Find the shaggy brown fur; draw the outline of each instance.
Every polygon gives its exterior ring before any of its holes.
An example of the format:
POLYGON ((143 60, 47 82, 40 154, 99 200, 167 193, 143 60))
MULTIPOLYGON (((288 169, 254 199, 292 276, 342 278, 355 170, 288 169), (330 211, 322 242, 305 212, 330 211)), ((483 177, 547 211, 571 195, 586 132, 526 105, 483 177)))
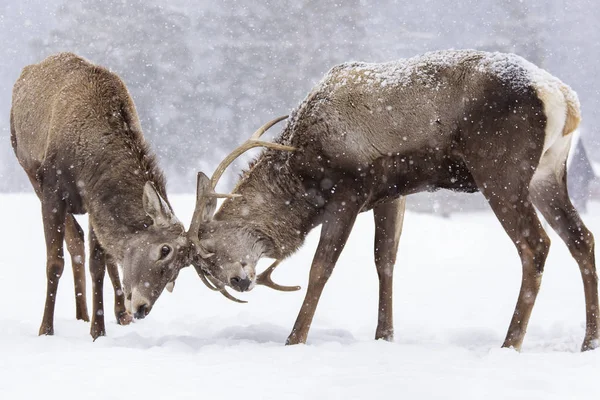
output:
MULTIPOLYGON (((179 249, 180 245, 172 242, 180 238, 184 228, 172 215, 166 194, 164 177, 146 143, 134 105, 125 85, 118 76, 104 68, 94 65, 72 53, 62 53, 49 57, 40 63, 26 67, 14 86, 11 116, 11 138, 15 153, 41 201, 48 254, 48 295, 40 334, 52 334, 54 301, 58 280, 63 272, 62 245, 66 221, 74 221, 72 214, 89 213, 91 248, 90 266, 94 285, 94 312, 92 316, 92 336, 104 335, 101 290, 106 262, 117 293, 116 309, 117 317, 122 323, 129 322, 121 289, 112 258, 122 265, 127 279, 131 249, 141 245, 137 250, 141 252, 151 243, 157 242, 179 249), (157 205, 154 216, 143 204, 146 194, 157 205), (155 218, 162 216, 168 222, 159 228, 155 218), (135 242, 144 237, 146 241, 142 244, 135 242), (151 234, 151 240, 141 234, 151 234)), ((83 246, 83 235, 81 229, 75 234, 68 223, 66 229, 67 243, 74 237, 79 239, 79 247, 83 246)), ((125 293, 131 298, 132 284, 125 284, 125 293)), ((143 268, 152 268, 153 260, 145 260, 143 268)), ((82 288, 83 304, 78 303, 78 307, 85 307, 85 287, 82 288)), ((158 286, 152 290, 160 293, 162 287, 158 286)), ((152 304, 147 304, 144 311, 149 311, 152 304)), ((84 254, 81 248, 77 255, 84 254)), ((147 298, 155 297, 148 293, 147 298)))
POLYGON ((201 243, 213 257, 202 260, 203 267, 218 279, 241 264, 253 276, 253 268, 260 257, 282 259, 297 250, 310 229, 322 223, 321 237, 312 265, 306 296, 287 344, 305 343, 319 298, 342 250, 358 213, 371 209, 375 211, 375 259, 380 281, 379 315, 376 338, 393 338, 392 309, 392 277, 404 209, 403 196, 418 192, 444 188, 462 192, 482 191, 519 252, 523 269, 522 285, 504 346, 520 348, 539 286, 550 242, 534 210, 534 205, 566 243, 580 267, 585 290, 587 327, 582 349, 590 349, 599 345, 597 279, 594 255, 594 240, 569 200, 566 185, 565 163, 570 142, 569 134, 579 122, 579 104, 573 91, 556 78, 515 55, 469 51, 443 51, 385 64, 349 63, 334 67, 295 110, 277 142, 298 149, 290 154, 266 150, 244 175, 234 190, 240 197, 226 200, 219 211, 200 230, 201 243))

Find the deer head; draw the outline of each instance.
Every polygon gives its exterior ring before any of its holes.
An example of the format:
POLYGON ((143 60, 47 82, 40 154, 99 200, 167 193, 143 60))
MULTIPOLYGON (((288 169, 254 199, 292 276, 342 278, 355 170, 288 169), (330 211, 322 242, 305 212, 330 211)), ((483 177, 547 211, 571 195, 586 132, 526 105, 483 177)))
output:
POLYGON ((146 213, 152 220, 153 224, 143 231, 138 233, 128 242, 121 261, 123 269, 123 285, 127 308, 136 318, 143 318, 149 313, 158 297, 166 287, 171 290, 180 269, 189 264, 191 246, 184 227, 175 216, 167 203, 156 190, 151 182, 147 182, 144 187, 143 194, 143 206, 146 213))
POLYGON ((252 290, 256 285, 263 285, 279 291, 291 291, 300 290, 298 286, 282 286, 273 282, 270 275, 279 263, 278 259, 261 274, 257 275, 255 269, 261 254, 260 244, 248 235, 244 226, 224 222, 213 219, 218 198, 236 199, 240 194, 215 194, 215 187, 226 168, 238 157, 246 151, 255 147, 265 147, 285 151, 295 151, 293 147, 259 140, 260 136, 273 125, 287 118, 283 116, 267 123, 258 129, 251 138, 237 148, 221 162, 210 179, 202 172, 198 172, 196 206, 188 234, 193 247, 192 254, 192 262, 200 278, 210 289, 221 292, 228 299, 238 302, 246 302, 237 299, 227 292, 226 287, 228 286, 239 292, 252 290))

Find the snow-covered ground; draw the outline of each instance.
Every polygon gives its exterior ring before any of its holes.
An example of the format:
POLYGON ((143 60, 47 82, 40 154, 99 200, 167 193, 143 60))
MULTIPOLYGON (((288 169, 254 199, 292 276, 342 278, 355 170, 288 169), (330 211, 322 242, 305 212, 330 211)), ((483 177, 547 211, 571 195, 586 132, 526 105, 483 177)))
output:
MULTIPOLYGON (((88 323, 76 321, 72 277, 67 268, 59 286, 54 337, 37 337, 45 295, 45 256, 38 199, 31 195, 1 195, 0 200, 1 241, 0 274, 0 399, 102 399, 125 398, 158 399, 202 398, 265 399, 370 399, 384 397, 411 399, 597 399, 600 394, 600 350, 584 353, 578 351, 584 332, 584 298, 578 269, 563 243, 552 233, 553 242, 542 286, 521 353, 500 348, 513 310, 520 282, 520 265, 515 249, 491 213, 462 214, 446 219, 411 213, 407 214, 395 277, 395 343, 373 341, 377 315, 377 279, 372 257, 373 227, 371 213, 361 215, 319 304, 307 345, 283 347, 305 292, 281 293, 262 287, 238 296, 249 300, 248 304, 236 304, 207 289, 189 268, 181 273, 173 294, 164 293, 147 319, 125 327, 117 326, 112 315, 112 290, 106 278, 107 337, 91 342, 88 323)), ((319 235, 314 231, 299 253, 281 265, 274 276, 279 283, 306 286, 311 258, 319 235)), ((191 195, 172 198, 178 217, 188 222, 194 205, 191 195)), ((592 231, 600 233, 600 204, 595 203, 584 219, 592 231)), ((88 282, 88 306, 92 299, 88 282)))

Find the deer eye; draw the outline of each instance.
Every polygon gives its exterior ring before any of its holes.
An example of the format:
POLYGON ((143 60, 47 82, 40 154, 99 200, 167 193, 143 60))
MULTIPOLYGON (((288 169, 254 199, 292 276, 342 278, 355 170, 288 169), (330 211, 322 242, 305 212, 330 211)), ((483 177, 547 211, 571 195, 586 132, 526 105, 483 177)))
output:
POLYGON ((164 259, 170 254, 172 250, 170 246, 166 245, 163 245, 161 249, 161 258, 159 259, 164 259))

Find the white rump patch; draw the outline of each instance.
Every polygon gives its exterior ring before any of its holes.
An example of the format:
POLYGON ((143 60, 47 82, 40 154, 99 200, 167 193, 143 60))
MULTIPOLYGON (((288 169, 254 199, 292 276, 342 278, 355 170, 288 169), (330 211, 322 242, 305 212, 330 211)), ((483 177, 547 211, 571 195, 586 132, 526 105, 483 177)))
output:
MULTIPOLYGON (((543 154, 558 142, 562 142, 561 138, 573 132, 577 127, 581 118, 580 113, 580 104, 576 92, 563 82, 546 71, 523 59, 523 64, 526 68, 530 76, 531 82, 536 91, 539 98, 544 103, 544 112, 547 120, 545 141, 544 143, 543 154)), ((558 145, 562 148, 563 144, 558 145)))
POLYGON ((544 107, 544 112, 547 121, 545 132, 544 146, 539 165, 533 177, 533 181, 545 180, 550 175, 554 175, 559 181, 564 170, 563 165, 567 159, 571 141, 571 135, 567 136, 562 135, 567 119, 567 101, 560 88, 561 82, 554 78, 555 82, 548 80, 534 82, 534 86, 540 99, 543 103, 544 107))
POLYGON ((534 84, 538 96, 544 105, 544 111, 547 121, 545 132, 546 132, 544 141, 543 154, 561 137, 566 122, 567 114, 567 105, 564 96, 559 88, 550 87, 546 85, 540 86, 534 84))

